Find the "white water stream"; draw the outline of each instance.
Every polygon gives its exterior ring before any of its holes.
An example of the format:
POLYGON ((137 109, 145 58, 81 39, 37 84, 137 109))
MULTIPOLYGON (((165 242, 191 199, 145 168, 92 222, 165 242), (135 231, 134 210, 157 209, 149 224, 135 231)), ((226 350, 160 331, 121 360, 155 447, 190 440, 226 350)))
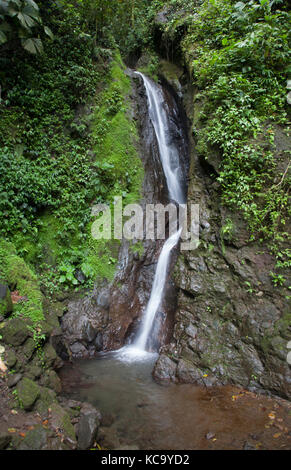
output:
MULTIPOLYGON (((170 199, 179 204, 185 204, 185 197, 180 177, 180 173, 179 152, 175 145, 171 142, 169 117, 164 106, 165 100, 162 88, 157 84, 139 72, 135 73, 141 76, 145 86, 148 102, 149 115, 157 138, 161 162, 167 183, 170 199)), ((155 274, 150 298, 143 316, 140 328, 132 345, 123 347, 119 352, 121 359, 136 359, 144 357, 147 353, 147 345, 157 312, 162 302, 171 252, 178 242, 182 231, 182 227, 172 235, 165 242, 159 257, 155 274)))

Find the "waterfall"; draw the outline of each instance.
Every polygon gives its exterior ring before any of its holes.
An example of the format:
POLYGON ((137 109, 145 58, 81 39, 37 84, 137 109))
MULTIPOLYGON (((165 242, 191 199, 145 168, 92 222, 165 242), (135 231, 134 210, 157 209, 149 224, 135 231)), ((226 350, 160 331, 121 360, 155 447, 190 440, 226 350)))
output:
POLYGON ((145 87, 148 100, 149 114, 152 123, 156 134, 161 161, 168 188, 170 199, 179 204, 185 204, 185 196, 183 188, 182 174, 180 168, 179 153, 177 147, 172 143, 168 115, 164 107, 164 102, 165 100, 162 88, 154 82, 146 77, 141 72, 136 72, 136 74, 142 76, 145 87))
POLYGON ((165 283, 166 281, 167 269, 171 251, 178 242, 181 234, 181 229, 176 232, 165 242, 158 261, 152 289, 150 297, 143 319, 139 334, 134 342, 134 345, 137 349, 146 350, 146 344, 154 322, 155 316, 162 300, 165 283))
MULTIPOLYGON (((167 184, 170 199, 176 203, 181 204, 185 204, 185 195, 183 189, 183 184, 182 173, 180 169, 179 153, 177 148, 171 139, 170 126, 169 117, 164 106, 165 100, 163 89, 157 84, 139 72, 135 73, 142 77, 146 92, 148 103, 149 116, 154 129, 158 144, 159 152, 163 170, 167 184)), ((136 357, 146 352, 147 343, 152 329, 157 312, 162 302, 167 275, 168 267, 172 249, 178 244, 182 229, 178 229, 175 233, 168 238, 165 242, 159 257, 152 287, 150 298, 145 311, 143 315, 141 325, 133 344, 125 347, 120 350, 125 356, 129 355, 136 357)))

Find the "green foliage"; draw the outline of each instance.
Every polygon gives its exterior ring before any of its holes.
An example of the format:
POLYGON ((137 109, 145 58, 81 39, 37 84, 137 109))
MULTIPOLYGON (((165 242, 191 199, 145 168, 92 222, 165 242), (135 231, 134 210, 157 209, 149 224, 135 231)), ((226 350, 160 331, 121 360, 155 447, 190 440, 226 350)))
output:
POLYGON ((284 284, 286 280, 282 274, 279 274, 271 272, 270 273, 274 286, 276 287, 284 285, 284 284))
POLYGON ((141 166, 135 147, 137 136, 135 125, 129 115, 126 99, 130 89, 130 79, 125 76, 121 58, 112 51, 92 42, 82 30, 84 23, 77 9, 63 6, 63 18, 59 17, 60 9, 54 5, 45 10, 45 0, 39 2, 43 10, 43 15, 55 32, 54 44, 47 43, 43 55, 35 57, 26 56, 24 62, 21 50, 16 53, 15 59, 12 63, 8 52, 0 63, 7 66, 0 76, 2 84, 2 100, 0 104, 0 217, 3 222, 0 227, 0 235, 13 240, 19 254, 36 267, 43 287, 51 294, 61 289, 89 287, 96 277, 113 277, 117 255, 116 250, 105 249, 101 255, 102 247, 90 241, 91 203, 112 202, 113 195, 123 195, 128 202, 138 200, 143 175, 141 166), (79 282, 75 276, 77 268, 83 272, 87 281, 79 282))
POLYGON ((11 289, 16 289, 24 300, 14 305, 14 315, 19 315, 32 321, 33 325, 36 325, 44 319, 42 304, 42 296, 36 276, 23 259, 16 255, 16 251, 13 244, 0 239, 0 278, 6 281, 11 289))
MULTIPOLYGON (((41 53, 43 50, 42 40, 38 37, 32 37, 33 31, 42 24, 42 20, 37 3, 33 0, 0 0, 0 44, 10 43, 17 39, 20 41, 24 49, 33 54, 41 53)), ((51 30, 48 26, 43 26, 43 32, 53 40, 54 36, 51 30)))
POLYGON ((200 107, 199 126, 194 128, 198 151, 206 160, 213 149, 218 150, 222 156, 218 179, 221 185, 223 202, 235 210, 241 210, 249 224, 252 239, 268 239, 274 253, 280 252, 279 244, 288 238, 285 228, 286 219, 290 213, 288 166, 279 177, 279 183, 275 179, 278 172, 275 155, 276 148, 274 139, 278 125, 283 126, 287 124, 286 81, 288 77, 290 58, 290 14, 284 2, 267 0, 242 2, 216 0, 197 2, 172 0, 166 3, 170 19, 164 27, 164 34, 168 37, 181 42, 181 49, 193 77, 194 84, 200 89, 198 99, 200 107))

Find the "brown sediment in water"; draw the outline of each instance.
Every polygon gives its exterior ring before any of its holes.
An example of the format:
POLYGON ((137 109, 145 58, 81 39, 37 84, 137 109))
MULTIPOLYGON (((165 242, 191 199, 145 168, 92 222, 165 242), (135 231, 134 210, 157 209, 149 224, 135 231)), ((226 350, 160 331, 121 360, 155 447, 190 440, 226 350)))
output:
POLYGON ((186 450, 202 450, 269 449, 291 449, 291 404, 283 399, 261 395, 233 386, 206 388, 193 385, 180 385, 160 386, 153 381, 150 373, 153 363, 144 364, 138 363, 123 364, 114 358, 102 360, 80 361, 63 369, 61 373, 65 394, 77 399, 89 401, 100 409, 101 413, 111 413, 114 417, 114 422, 110 429, 106 431, 107 435, 111 432, 122 446, 134 445, 141 449, 186 450))

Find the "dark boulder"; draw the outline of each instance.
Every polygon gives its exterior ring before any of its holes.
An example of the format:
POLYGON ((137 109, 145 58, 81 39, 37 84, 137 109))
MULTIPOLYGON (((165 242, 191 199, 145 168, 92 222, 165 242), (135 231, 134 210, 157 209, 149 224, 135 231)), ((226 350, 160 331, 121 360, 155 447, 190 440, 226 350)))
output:
POLYGON ((0 316, 4 317, 13 312, 13 305, 10 293, 8 286, 5 285, 0 283, 0 316))

